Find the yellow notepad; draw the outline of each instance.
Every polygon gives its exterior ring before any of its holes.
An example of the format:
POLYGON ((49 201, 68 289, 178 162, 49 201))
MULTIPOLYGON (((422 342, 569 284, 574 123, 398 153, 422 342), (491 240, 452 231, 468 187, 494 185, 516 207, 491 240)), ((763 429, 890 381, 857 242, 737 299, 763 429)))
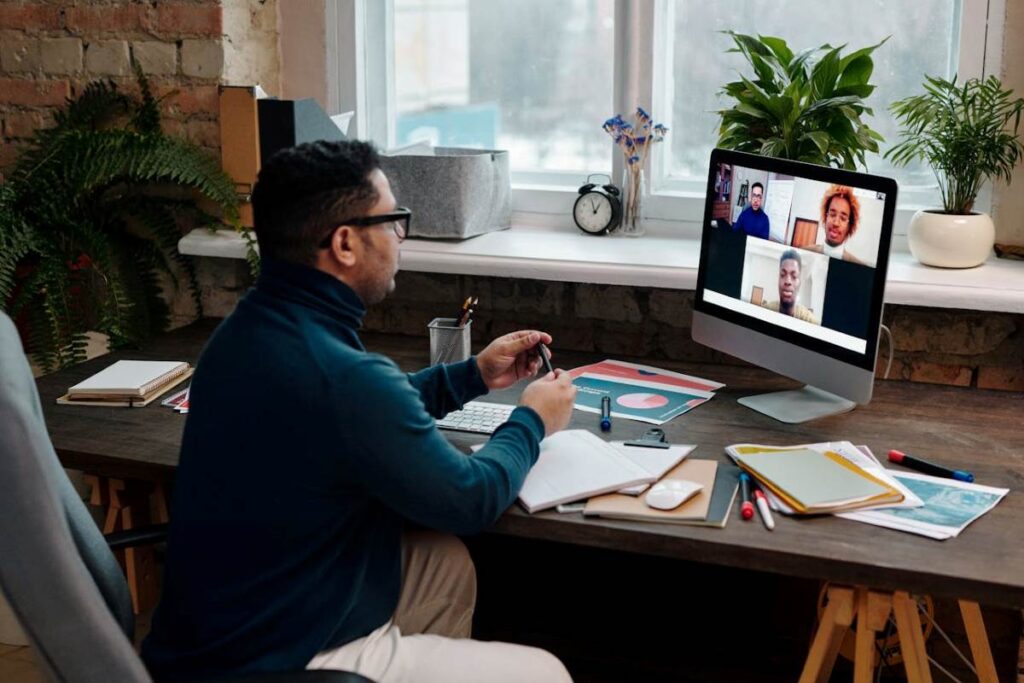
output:
POLYGON ((735 456, 738 464, 800 514, 813 514, 843 511, 885 503, 898 503, 904 499, 901 492, 832 451, 820 452, 808 449, 786 449, 786 450, 740 453, 735 456))

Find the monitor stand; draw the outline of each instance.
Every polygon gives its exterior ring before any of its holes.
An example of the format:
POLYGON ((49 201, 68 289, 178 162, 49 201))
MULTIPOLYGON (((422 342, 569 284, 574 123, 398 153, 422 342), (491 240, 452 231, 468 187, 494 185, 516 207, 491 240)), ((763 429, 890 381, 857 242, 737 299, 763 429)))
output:
POLYGON ((738 403, 785 423, 795 424, 851 411, 858 404, 807 384, 803 389, 769 393, 739 398, 738 403))

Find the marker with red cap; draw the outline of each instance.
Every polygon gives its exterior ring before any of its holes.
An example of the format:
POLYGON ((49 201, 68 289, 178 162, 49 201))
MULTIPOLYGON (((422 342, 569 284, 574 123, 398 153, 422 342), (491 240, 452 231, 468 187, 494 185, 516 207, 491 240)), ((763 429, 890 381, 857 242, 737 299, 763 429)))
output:
POLYGON ((754 508, 750 494, 750 476, 745 472, 740 472, 739 479, 741 486, 742 495, 741 514, 741 519, 749 521, 754 515, 754 508))
POLYGON ((955 470, 931 463, 920 459, 897 450, 890 450, 888 454, 888 459, 892 462, 897 463, 926 474, 953 479, 969 483, 974 481, 974 475, 970 472, 959 470, 955 470))

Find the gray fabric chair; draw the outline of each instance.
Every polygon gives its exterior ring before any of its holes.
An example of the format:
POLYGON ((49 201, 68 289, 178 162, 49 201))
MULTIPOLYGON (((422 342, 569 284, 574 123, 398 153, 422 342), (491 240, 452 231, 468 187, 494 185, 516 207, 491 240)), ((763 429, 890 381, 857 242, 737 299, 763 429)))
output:
MULTIPOLYGON (((128 586, 105 538, 98 529, 62 469, 47 432, 36 387, 15 327, 9 317, 0 312, 0 589, 7 598, 34 647, 40 665, 51 680, 73 683, 148 683, 152 680, 131 644, 134 622, 128 586)), ((285 674, 264 674, 237 678, 249 682, 355 683, 369 680, 346 672, 298 672, 285 674)))

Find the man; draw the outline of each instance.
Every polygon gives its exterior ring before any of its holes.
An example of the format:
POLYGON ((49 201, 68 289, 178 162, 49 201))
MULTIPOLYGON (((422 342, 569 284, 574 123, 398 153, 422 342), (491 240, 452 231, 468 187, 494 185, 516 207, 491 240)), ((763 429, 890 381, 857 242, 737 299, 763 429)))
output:
POLYGON ((751 236, 768 240, 770 233, 769 219, 762 209, 764 188, 760 182, 756 182, 751 186, 750 195, 750 205, 741 212, 733 226, 733 231, 742 231, 751 236))
POLYGON ((811 310, 797 303, 801 282, 802 261, 798 252, 793 249, 788 249, 782 253, 780 260, 778 286, 779 300, 761 304, 766 308, 818 325, 820 321, 811 310))
POLYGON ((857 258, 844 247, 847 240, 854 235, 858 227, 860 207, 859 201, 850 187, 839 185, 832 185, 826 191, 823 197, 821 208, 821 218, 825 233, 825 243, 808 246, 807 250, 826 255, 849 262, 864 265, 864 262, 857 258))
POLYGON ((278 153, 262 168, 253 196, 255 228, 262 258, 261 277, 209 340, 196 369, 175 486, 163 594, 142 654, 157 680, 190 681, 217 675, 316 668, 355 670, 377 681, 570 680, 560 661, 540 649, 468 640, 475 600, 475 573, 465 547, 449 533, 475 533, 491 525, 514 500, 538 454, 538 441, 568 425, 576 392, 567 373, 558 370, 526 386, 518 408, 472 458, 451 447, 433 421, 471 399, 534 374, 539 364, 535 345, 552 339, 541 331, 521 331, 496 339, 475 358, 406 375, 388 358, 366 352, 356 332, 367 309, 391 292, 410 213, 398 207, 373 146, 356 141, 307 144, 278 153))

